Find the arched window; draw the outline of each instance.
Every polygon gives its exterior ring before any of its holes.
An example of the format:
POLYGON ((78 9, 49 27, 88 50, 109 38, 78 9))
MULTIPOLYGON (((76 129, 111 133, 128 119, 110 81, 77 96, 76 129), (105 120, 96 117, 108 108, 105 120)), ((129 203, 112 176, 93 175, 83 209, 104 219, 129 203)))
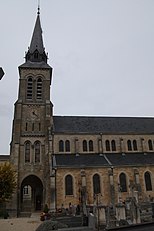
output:
POLYGON ((31 144, 28 140, 25 144, 25 163, 30 163, 30 148, 31 144))
POLYGON ((40 161, 41 147, 41 145, 39 141, 37 141, 37 143, 36 141, 34 145, 35 151, 35 163, 39 163, 40 161))
POLYGON ((25 186, 24 186, 23 190, 23 194, 26 195, 28 194, 28 185, 27 185, 25 186))
POLYGON ((112 151, 116 151, 116 145, 115 140, 112 140, 111 143, 112 151))
POLYGON ((136 140, 133 140, 133 148, 136 152, 137 150, 137 144, 136 140))
POLYGON ((127 186, 126 177, 125 173, 121 173, 119 176, 119 178, 120 188, 121 192, 127 192, 127 186))
POLYGON ((93 177, 93 190, 94 194, 96 194, 101 193, 100 182, 100 176, 97 174, 96 173, 93 177))
POLYGON ((65 141, 61 140, 59 142, 59 152, 64 152, 64 142, 65 141))
POLYGON ((83 151, 86 152, 87 152, 87 141, 85 139, 83 142, 83 151))
POLYGON ((148 140, 148 144, 149 150, 153 150, 153 147, 152 140, 148 140))
POLYGON ((106 147, 106 151, 110 151, 110 144, 109 140, 107 140, 105 141, 106 147))
POLYGON ((89 151, 93 151, 93 141, 91 139, 89 142, 89 151))
POLYGON ((33 97, 33 82, 31 77, 27 79, 27 99, 32 99, 33 97))
POLYGON ((130 139, 129 141, 128 139, 127 144, 128 151, 132 151, 132 145, 130 139))
POLYGON ((65 178, 65 195, 73 195, 73 179, 71 175, 67 175, 65 178))
POLYGON ((149 172, 145 172, 144 177, 145 181, 146 191, 152 191, 152 185, 151 180, 151 176, 149 172))
POLYGON ((67 140, 65 142, 65 150, 66 152, 70 152, 70 142, 71 141, 67 140))
POLYGON ((37 83, 37 99, 42 99, 42 79, 40 78, 38 78, 37 83))

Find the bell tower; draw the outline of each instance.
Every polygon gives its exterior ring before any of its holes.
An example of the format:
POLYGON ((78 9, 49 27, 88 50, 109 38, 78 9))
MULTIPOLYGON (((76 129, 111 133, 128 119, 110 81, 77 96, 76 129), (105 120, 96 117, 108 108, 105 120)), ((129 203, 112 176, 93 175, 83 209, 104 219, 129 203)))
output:
POLYGON ((19 66, 19 85, 18 98, 15 104, 14 117, 13 121, 11 147, 10 150, 11 161, 15 167, 17 172, 17 191, 14 196, 13 203, 14 203, 13 207, 17 210, 17 214, 24 212, 40 210, 43 208, 44 204, 48 204, 50 208, 50 179, 51 141, 51 137, 50 132, 53 125, 53 121, 52 118, 53 114, 52 110, 53 106, 50 100, 50 88, 52 76, 52 69, 47 62, 48 58, 44 48, 41 25, 40 18, 40 9, 38 8, 37 16, 30 45, 25 56, 25 63, 19 66), (27 195, 24 195, 26 191, 27 195))

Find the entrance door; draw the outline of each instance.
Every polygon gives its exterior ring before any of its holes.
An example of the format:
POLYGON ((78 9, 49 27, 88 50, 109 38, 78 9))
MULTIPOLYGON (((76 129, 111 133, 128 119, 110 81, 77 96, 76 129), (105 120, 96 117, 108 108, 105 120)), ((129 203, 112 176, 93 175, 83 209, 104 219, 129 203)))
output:
POLYGON ((21 194, 20 207, 20 211, 33 212, 37 210, 41 210, 42 209, 43 199, 43 186, 42 182, 37 176, 33 175, 29 175, 22 181, 21 186, 21 194), (28 195, 24 194, 26 189, 30 189, 28 195))

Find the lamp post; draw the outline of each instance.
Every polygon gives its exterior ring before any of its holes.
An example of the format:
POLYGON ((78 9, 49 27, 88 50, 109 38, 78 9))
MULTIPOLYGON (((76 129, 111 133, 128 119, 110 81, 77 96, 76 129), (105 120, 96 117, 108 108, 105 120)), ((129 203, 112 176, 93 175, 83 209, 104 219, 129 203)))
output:
POLYGON ((0 69, 0 81, 4 75, 4 72, 1 66, 0 69))

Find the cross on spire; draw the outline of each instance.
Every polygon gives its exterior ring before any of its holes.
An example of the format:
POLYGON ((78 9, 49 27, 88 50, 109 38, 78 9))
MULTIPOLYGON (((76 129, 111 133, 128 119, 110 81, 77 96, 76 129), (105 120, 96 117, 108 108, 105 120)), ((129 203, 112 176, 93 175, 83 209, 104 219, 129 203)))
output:
POLYGON ((38 0, 38 11, 37 13, 39 16, 40 12, 40 0, 38 0))

